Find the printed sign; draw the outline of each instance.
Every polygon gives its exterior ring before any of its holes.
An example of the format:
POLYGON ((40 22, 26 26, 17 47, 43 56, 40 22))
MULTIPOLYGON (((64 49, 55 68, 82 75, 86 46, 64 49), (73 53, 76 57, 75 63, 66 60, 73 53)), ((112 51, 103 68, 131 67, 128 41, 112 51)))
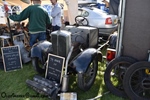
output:
POLYGON ((8 71, 20 69, 22 68, 22 60, 21 59, 19 46, 11 46, 7 47, 3 47, 1 48, 3 61, 4 68, 5 72, 8 71))
POLYGON ((49 54, 48 57, 47 65, 46 72, 45 76, 47 80, 48 79, 53 80, 59 83, 61 83, 63 70, 64 62, 65 58, 64 57, 56 56, 58 55, 49 54))

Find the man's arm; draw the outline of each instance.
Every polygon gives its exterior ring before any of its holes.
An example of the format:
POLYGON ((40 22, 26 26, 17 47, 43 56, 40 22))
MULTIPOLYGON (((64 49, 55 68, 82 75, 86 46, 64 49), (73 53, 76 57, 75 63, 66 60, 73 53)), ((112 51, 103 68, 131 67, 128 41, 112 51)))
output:
POLYGON ((51 16, 54 18, 55 17, 60 13, 61 13, 61 8, 57 7, 51 12, 51 16))

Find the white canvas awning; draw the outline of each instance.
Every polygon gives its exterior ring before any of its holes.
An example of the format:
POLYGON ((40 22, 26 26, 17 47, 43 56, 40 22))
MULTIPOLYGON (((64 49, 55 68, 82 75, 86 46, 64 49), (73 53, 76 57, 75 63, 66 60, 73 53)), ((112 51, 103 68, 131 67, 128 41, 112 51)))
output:
MULTIPOLYGON (((67 20, 71 23, 69 24, 74 24, 75 22, 75 18, 78 14, 78 0, 58 0, 58 3, 62 3, 64 6, 64 16, 66 19, 67 20), (65 1, 68 1, 68 5, 66 5, 65 1)), ((22 10, 26 8, 28 6, 32 4, 30 2, 30 4, 22 2, 24 1, 22 0, 5 0, 8 4, 9 5, 17 5, 21 6, 22 10)), ((42 0, 42 4, 51 4, 50 0, 42 0)), ((3 5, 3 1, 1 0, 0 1, 0 5, 3 5)), ((25 1, 28 2, 28 1, 29 0, 25 1)))
POLYGON ((65 0, 68 8, 68 13, 69 21, 71 25, 74 24, 75 24, 75 18, 78 14, 78 0, 65 0))

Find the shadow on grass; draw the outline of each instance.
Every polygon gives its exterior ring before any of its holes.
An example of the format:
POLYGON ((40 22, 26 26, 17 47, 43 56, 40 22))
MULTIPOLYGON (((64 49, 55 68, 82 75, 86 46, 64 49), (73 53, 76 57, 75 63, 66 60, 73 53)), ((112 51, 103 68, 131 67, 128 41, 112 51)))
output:
MULTIPOLYGON (((1 98, 3 97, 1 95, 4 91, 7 95, 11 95, 10 96, 14 93, 16 95, 26 95, 27 93, 31 95, 38 95, 32 88, 28 87, 25 81, 28 79, 31 79, 32 81, 33 77, 38 73, 33 69, 33 67, 31 63, 26 63, 28 64, 23 64, 23 68, 16 71, 6 72, 3 71, 5 70, 0 70, 0 81, 1 79, 0 88, 0 100, 50 100, 50 99, 46 97, 42 98, 26 97, 22 98, 24 97, 18 98, 20 97, 1 98)), ((77 94, 78 99, 76 100, 85 100, 96 97, 97 96, 101 95, 106 92, 108 91, 105 86, 105 84, 103 78, 104 73, 106 68, 105 66, 105 62, 101 62, 103 63, 99 63, 99 67, 97 73, 96 79, 93 86, 92 85, 91 89, 85 92, 78 88, 76 78, 76 76, 70 75, 69 78, 69 88, 68 92, 76 92, 77 94)), ((109 93, 96 100, 125 100, 121 98, 120 98, 109 93)))

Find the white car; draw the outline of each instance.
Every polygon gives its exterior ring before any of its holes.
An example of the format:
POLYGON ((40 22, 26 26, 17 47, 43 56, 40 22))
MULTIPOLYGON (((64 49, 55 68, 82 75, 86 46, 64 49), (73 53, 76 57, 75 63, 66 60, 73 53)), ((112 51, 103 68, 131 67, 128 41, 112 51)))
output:
POLYGON ((78 0, 78 4, 84 4, 93 3, 97 3, 97 0, 78 0))
POLYGON ((118 16, 116 15, 110 15, 106 12, 102 10, 95 7, 80 7, 82 8, 78 8, 78 15, 75 19, 76 23, 79 25, 84 25, 91 26, 95 27, 99 29, 99 36, 106 37, 107 37, 117 28, 118 24, 118 16))

